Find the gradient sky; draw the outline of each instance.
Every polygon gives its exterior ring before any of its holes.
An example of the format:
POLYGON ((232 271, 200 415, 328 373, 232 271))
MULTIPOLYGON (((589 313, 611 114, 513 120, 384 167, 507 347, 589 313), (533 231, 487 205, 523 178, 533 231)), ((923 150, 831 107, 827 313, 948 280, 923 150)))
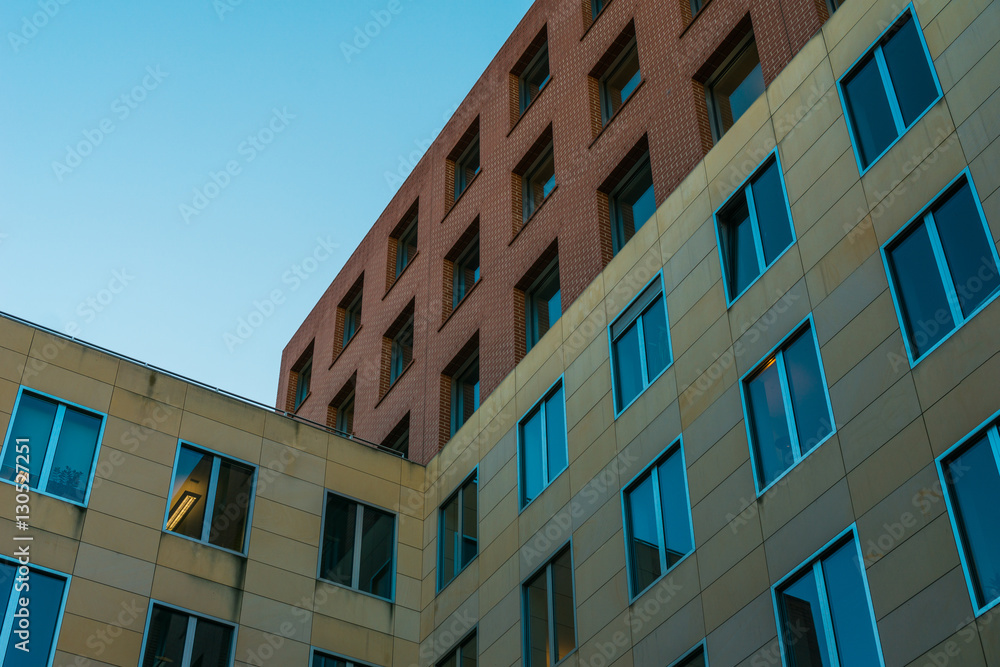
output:
POLYGON ((531 0, 4 0, 0 4, 0 310, 260 402, 274 404, 282 348, 398 189, 385 173, 407 169, 404 156, 428 144, 470 89, 529 7, 531 0), (367 43, 356 34, 382 21, 367 43), (277 289, 280 304, 264 303, 277 289))

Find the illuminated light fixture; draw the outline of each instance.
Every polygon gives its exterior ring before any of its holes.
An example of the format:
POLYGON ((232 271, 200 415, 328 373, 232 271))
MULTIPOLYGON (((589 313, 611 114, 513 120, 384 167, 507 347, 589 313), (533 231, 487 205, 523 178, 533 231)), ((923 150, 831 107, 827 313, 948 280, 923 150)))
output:
POLYGON ((177 502, 172 510, 166 526, 166 531, 173 531, 177 524, 179 524, 187 515, 201 496, 189 491, 185 491, 177 502))

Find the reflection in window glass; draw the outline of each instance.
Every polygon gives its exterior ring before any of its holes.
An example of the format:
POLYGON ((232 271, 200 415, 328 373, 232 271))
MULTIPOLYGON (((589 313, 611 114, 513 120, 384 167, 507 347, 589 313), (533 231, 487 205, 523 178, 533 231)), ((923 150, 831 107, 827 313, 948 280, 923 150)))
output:
POLYGON ((530 351, 541 338, 559 318, 561 314, 561 296, 558 259, 555 259, 541 274, 525 292, 526 316, 526 350, 530 351))
POLYGON ((525 506, 535 498, 566 469, 568 462, 568 447, 566 431, 564 390, 560 382, 520 420, 518 433, 520 469, 521 507, 525 506))
POLYGON ((1000 503, 1000 436, 995 425, 988 428, 986 434, 972 440, 944 458, 942 468, 947 489, 951 517, 959 537, 958 541, 976 609, 980 611, 1000 601, 1000 536, 996 522, 996 509, 1000 503))
POLYGON ((479 237, 477 236, 454 264, 453 308, 457 306, 469 291, 480 279, 479 237))
POLYGON ((43 397, 22 389, 16 405, 3 453, 0 478, 13 482, 17 481, 18 463, 22 472, 27 470, 29 487, 78 504, 84 504, 90 487, 103 425, 104 416, 43 397))
POLYGON ((526 667, 550 666, 556 664, 575 649, 575 607, 572 576, 572 560, 568 546, 523 586, 524 616, 527 620, 523 627, 526 634, 525 641, 527 648, 526 667))
POLYGON ((377 509, 328 492, 326 501, 319 578, 391 600, 393 589, 395 539, 395 516, 377 509))
POLYGON ((522 114, 550 81, 550 74, 548 46, 546 42, 525 69, 520 78, 520 109, 522 114))
POLYGON ((0 557, 0 604, 6 612, 3 619, 3 632, 8 633, 8 641, 0 660, 5 665, 16 667, 48 667, 55 652, 59 623, 62 613, 67 580, 62 576, 32 567, 29 573, 22 578, 17 573, 18 563, 0 557), (17 635, 14 630, 23 633, 25 629, 18 619, 26 616, 30 619, 29 636, 17 635))
POLYGON ((451 423, 451 435, 455 434, 466 422, 479 407, 480 393, 479 360, 478 352, 466 362, 455 375, 452 382, 451 423))
POLYGON ((739 53, 715 78, 707 87, 710 117, 714 138, 717 142, 764 91, 765 87, 758 53, 755 41, 751 40, 739 53))
POLYGON ((864 170, 869 166, 899 137, 907 131, 941 95, 921 34, 911 11, 907 9, 898 20, 840 82, 840 86, 859 163, 864 170))
POLYGON ((440 526, 439 541, 439 589, 445 586, 475 558, 478 552, 478 543, 477 476, 475 475, 461 486, 441 507, 439 517, 440 526))
POLYGON ((833 418, 815 336, 811 325, 796 333, 745 378, 742 384, 748 419, 747 424, 759 491, 764 489, 804 457, 833 432, 833 418))
POLYGON ((636 89, 641 81, 637 46, 634 37, 631 43, 618 58, 601 81, 602 122, 606 124, 636 89))
POLYGON ((613 253, 617 254, 632 237, 655 213, 656 209, 651 168, 648 153, 609 195, 613 253))
POLYGON ((616 413, 621 412, 665 370, 672 360, 665 304, 663 297, 661 280, 658 276, 611 325, 612 349, 612 375, 614 380, 616 413))
POLYGON ((231 661, 233 645, 233 630, 231 626, 160 605, 155 603, 151 614, 144 647, 143 667, 160 667, 164 665, 176 665, 180 667, 227 667, 231 661))

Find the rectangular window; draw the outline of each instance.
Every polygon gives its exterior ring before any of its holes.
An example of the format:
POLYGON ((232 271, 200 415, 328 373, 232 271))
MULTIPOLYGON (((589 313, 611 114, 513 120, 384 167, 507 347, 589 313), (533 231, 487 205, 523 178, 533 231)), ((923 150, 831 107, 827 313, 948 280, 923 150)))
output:
POLYGON ((636 40, 633 35, 632 41, 624 50, 610 67, 600 83, 602 114, 602 124, 607 124, 638 87, 641 77, 636 40))
POLYGON ((254 466, 232 459, 227 458, 182 443, 177 449, 170 502, 165 520, 164 530, 207 544, 242 554, 246 552, 255 483, 256 470, 254 466))
POLYGON ((353 435, 354 403, 354 392, 352 391, 337 407, 335 429, 340 432, 347 435, 353 435))
POLYGON ((750 35, 713 77, 706 86, 707 101, 713 138, 716 143, 732 127, 765 90, 765 86, 757 48, 754 38, 750 35))
POLYGON ((592 16, 592 20, 597 18, 606 5, 610 0, 590 0, 592 16))
POLYGON ((940 476, 944 480, 945 496, 963 567, 976 615, 980 615, 1000 604, 1000 533, 997 529, 996 511, 1000 503, 1000 433, 994 423, 961 441, 939 458, 937 463, 940 476))
POLYGON ((0 600, 3 621, 2 630, 5 646, 0 656, 0 664, 30 667, 44 667, 52 664, 55 653, 70 577, 31 565, 29 573, 18 575, 19 562, 0 556, 0 600), (30 619, 30 629, 23 625, 24 618, 30 619), (24 635, 26 629, 31 636, 24 635))
POLYGON ((105 422, 104 415, 76 405, 27 390, 21 387, 15 406, 3 451, 0 478, 15 484, 20 474, 28 473, 27 482, 31 489, 81 505, 87 505, 105 422))
POLYGON ((612 353, 611 357, 616 417, 622 413, 649 385, 665 371, 672 361, 665 300, 663 294, 662 275, 658 275, 611 324, 609 331, 612 353))
POLYGON ((368 667, 368 664, 322 652, 314 649, 310 667, 368 667))
POLYGON ((409 432, 410 416, 408 412, 384 439, 381 444, 382 449, 392 450, 400 454, 404 459, 408 458, 409 440, 409 432))
POLYGON ((561 296, 558 261, 558 257, 548 266, 525 293, 526 319, 526 350, 530 350, 559 318, 561 314, 561 296))
POLYGON ((309 393, 311 381, 312 359, 310 358, 302 367, 298 372, 297 379, 295 401, 295 411, 299 408, 307 397, 309 393))
POLYGON ((622 180, 609 196, 613 251, 616 255, 632 237, 655 213, 656 209, 650 160, 648 152, 622 180))
POLYGON ((789 205, 777 153, 775 150, 715 213, 716 227, 728 305, 732 305, 795 241, 789 205))
POLYGON ((700 11, 704 4, 703 0, 690 0, 690 4, 691 16, 694 17, 700 11))
POLYGON ((818 345, 810 317, 741 380, 747 430, 758 493, 762 492, 834 433, 834 424, 826 380, 818 345))
POLYGON ((395 274, 397 278, 407 266, 417 252, 417 217, 415 214, 412 220, 405 228, 397 239, 396 250, 396 265, 395 274))
POLYGON ((455 192, 454 199, 457 200, 480 171, 480 149, 479 136, 477 132, 475 137, 455 163, 455 192))
POLYGON ((475 472, 442 506, 439 513, 439 590, 443 588, 455 578, 478 554, 478 476, 475 472))
POLYGON ((477 667, 478 661, 478 650, 477 633, 474 631, 471 635, 464 640, 459 646, 441 661, 437 663, 437 667, 477 667))
POLYGON ((524 175, 522 179, 523 197, 523 221, 527 223, 529 219, 556 187, 553 149, 551 144, 545 149, 524 175))
POLYGON ((683 447, 679 439, 658 459, 622 491, 631 598, 635 599, 695 549, 694 542, 683 447))
POLYGON ((915 364, 968 321, 1000 293, 997 252, 968 168, 918 215, 901 229, 883 246, 882 253, 911 365, 915 364))
POLYGON ((353 337, 361 325, 362 306, 362 294, 360 291, 356 296, 345 308, 344 321, 343 346, 346 346, 353 337))
POLYGON ((787 667, 830 667, 841 665, 855 667, 880 667, 884 665, 861 554, 854 527, 848 532, 775 585, 773 590, 779 629, 783 664, 787 667))
POLYGON ((862 174, 875 162, 943 95, 921 31, 911 7, 905 10, 838 82, 848 124, 860 170, 862 174))
POLYGON ((393 599, 395 540, 395 517, 389 513, 328 492, 325 506, 319 575, 321 579, 389 600, 393 599))
POLYGON ((525 667, 543 667, 555 665, 576 649, 574 592, 571 547, 566 548, 522 586, 523 602, 522 625, 524 629, 525 667))
POLYGON ((478 234, 454 263, 454 269, 453 308, 457 306, 471 289, 480 280, 480 262, 479 239, 478 234))
POLYGON ((520 471, 521 507, 526 506, 568 467, 568 449, 563 381, 559 380, 546 394, 520 421, 518 427, 518 436, 520 471))
POLYGON ((479 407, 480 396, 479 358, 478 352, 467 361, 453 377, 451 404, 451 432, 452 436, 459 430, 479 407))
POLYGON ((704 641, 692 649, 674 663, 668 667, 708 667, 708 663, 706 653, 705 643, 704 641))
POLYGON ((526 67, 519 80, 520 94, 520 110, 522 115, 549 82, 551 78, 550 72, 548 45, 546 41, 526 67))
POLYGON ((160 667, 166 665, 181 667, 223 667, 232 664, 235 648, 233 625, 200 616, 154 602, 151 607, 141 663, 142 667, 160 667))
POLYGON ((413 319, 412 316, 392 341, 391 348, 390 373, 390 384, 395 382, 412 360, 413 354, 413 319))

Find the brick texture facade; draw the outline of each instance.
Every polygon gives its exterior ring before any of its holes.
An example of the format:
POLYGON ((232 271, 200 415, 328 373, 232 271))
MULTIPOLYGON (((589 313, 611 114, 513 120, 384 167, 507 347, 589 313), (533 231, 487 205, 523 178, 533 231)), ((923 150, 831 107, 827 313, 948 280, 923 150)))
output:
POLYGON ((312 344, 314 359, 310 394, 297 414, 326 423, 334 397, 356 374, 354 431, 359 438, 382 443, 409 413, 410 458, 425 463, 440 449, 449 391, 445 369, 461 348, 478 332, 482 398, 494 390, 523 354, 523 305, 511 293, 547 248, 558 242, 562 304, 569 306, 611 259, 607 196, 600 189, 641 142, 648 145, 657 205, 665 199, 711 148, 703 83, 714 59, 725 56, 726 45, 752 29, 758 47, 765 82, 769 84, 828 17, 824 0, 710 0, 692 19, 684 1, 611 0, 593 21, 588 0, 537 0, 285 348, 282 359, 276 406, 286 409, 296 381, 294 367, 312 344), (594 112, 599 87, 594 75, 634 32, 643 83, 604 127, 594 112), (558 187, 522 228, 510 221, 520 210, 520 164, 551 128, 558 187), (478 218, 482 283, 451 313, 449 253, 478 218), (413 365, 385 395, 383 372, 383 335, 412 300, 415 304, 413 365), (548 39, 551 80, 521 115, 516 74, 540 45, 539 38, 548 39), (418 201, 419 253, 398 280, 393 279, 395 244, 390 238, 418 201), (342 351, 343 307, 363 274, 387 278, 364 281, 362 328, 342 351), (478 134, 482 169, 455 200, 455 162, 478 134))

